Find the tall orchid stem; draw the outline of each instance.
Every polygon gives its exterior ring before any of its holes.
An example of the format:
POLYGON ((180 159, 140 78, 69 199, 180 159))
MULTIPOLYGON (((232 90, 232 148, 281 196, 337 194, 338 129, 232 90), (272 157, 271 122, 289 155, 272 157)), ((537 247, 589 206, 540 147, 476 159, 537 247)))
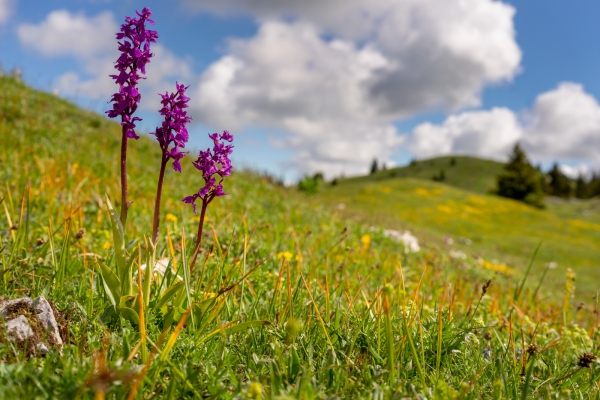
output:
POLYGON ((199 224, 198 229, 196 242, 192 260, 189 267, 191 272, 192 271, 199 253, 202 239, 203 226, 207 207, 211 199, 203 198, 202 201, 202 206, 199 224))
POLYGON ((121 195, 122 193, 121 208, 120 219, 124 229, 125 228, 129 204, 128 203, 128 194, 127 171, 127 144, 128 138, 126 133, 127 129, 124 125, 122 128, 121 159, 121 195))
POLYGON ((159 176, 157 188, 157 192, 155 202, 154 212, 153 219, 152 242, 155 247, 158 239, 159 226, 160 222, 160 212, 162 192, 164 177, 168 158, 163 155, 159 176))

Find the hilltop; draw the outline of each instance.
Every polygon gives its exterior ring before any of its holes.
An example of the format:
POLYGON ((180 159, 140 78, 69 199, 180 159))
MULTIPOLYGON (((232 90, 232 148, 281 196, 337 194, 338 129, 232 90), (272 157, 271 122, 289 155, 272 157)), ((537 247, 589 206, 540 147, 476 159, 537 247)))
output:
POLYGON ((433 180, 434 177, 439 179, 441 172, 444 176, 443 183, 462 189, 480 193, 487 193, 496 187, 496 176, 502 171, 504 164, 496 161, 467 156, 456 155, 440 157, 422 160, 415 160, 406 166, 381 170, 369 175, 336 179, 336 184, 341 185, 355 184, 366 182, 376 182, 401 178, 411 178, 429 180, 433 180))

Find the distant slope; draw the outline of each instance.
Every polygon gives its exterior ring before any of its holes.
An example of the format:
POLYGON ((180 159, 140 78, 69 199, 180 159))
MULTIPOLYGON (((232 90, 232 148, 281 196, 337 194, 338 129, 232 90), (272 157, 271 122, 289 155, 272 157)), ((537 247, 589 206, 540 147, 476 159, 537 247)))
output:
POLYGON ((487 193, 490 189, 494 189, 496 185, 496 177, 502 170, 503 164, 495 161, 482 159, 468 156, 446 156, 423 160, 416 161, 407 166, 380 171, 371 175, 356 177, 338 179, 337 183, 342 185, 353 184, 361 182, 372 182, 400 178, 411 178, 432 180, 432 176, 439 176, 440 171, 444 171, 445 179, 443 183, 462 189, 480 193, 487 193))
MULTIPOLYGON (((324 188, 318 196, 325 202, 344 210, 344 214, 355 217, 364 222, 377 226, 395 229, 409 229, 431 244, 461 250, 471 256, 498 260, 517 270, 524 271, 537 245, 543 242, 534 267, 534 275, 540 276, 546 263, 553 261, 558 262, 558 269, 551 272, 548 277, 559 287, 563 285, 566 268, 573 268, 582 278, 578 283, 578 288, 591 294, 596 290, 600 271, 600 224, 587 220, 569 218, 559 215, 556 211, 538 210, 519 202, 491 195, 482 195, 426 180, 406 178, 376 181, 364 179, 324 188), (455 242, 451 247, 445 243, 445 236, 453 237, 455 242), (462 237, 473 242, 469 245, 461 244, 456 240, 462 237), (339 203, 343 203, 345 207, 339 207, 339 203)), ((458 167, 463 160, 458 160, 458 167)))

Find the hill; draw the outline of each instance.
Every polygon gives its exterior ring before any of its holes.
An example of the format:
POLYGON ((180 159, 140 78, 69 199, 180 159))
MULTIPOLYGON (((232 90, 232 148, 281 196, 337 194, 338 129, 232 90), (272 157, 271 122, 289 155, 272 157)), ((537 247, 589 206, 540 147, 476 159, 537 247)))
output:
POLYGON ((525 270, 538 244, 542 244, 533 269, 534 276, 542 276, 546 264, 553 262, 558 263, 558 269, 552 272, 550 278, 556 281, 557 288, 562 285, 562 280, 567 268, 572 268, 584 278, 579 285, 585 296, 593 296, 598 289, 597 281, 600 277, 600 224, 592 221, 599 216, 598 208, 582 207, 597 203, 593 201, 569 201, 552 200, 550 210, 538 210, 519 202, 491 195, 478 194, 428 180, 406 178, 381 180, 367 179, 350 181, 334 186, 327 186, 319 195, 321 199, 329 204, 343 209, 343 214, 355 217, 363 222, 391 229, 407 229, 448 251, 459 250, 474 258, 494 259, 518 272, 525 270))
MULTIPOLYGON (((56 309, 63 349, 51 347, 45 358, 35 343, 45 339, 33 308, 4 309, 3 318, 23 317, 35 330, 28 340, 13 340, 5 324, 0 331, 0 399, 209 398, 220 399, 419 398, 593 398, 597 393, 597 308, 572 301, 572 274, 567 276, 563 302, 542 301, 556 285, 535 290, 538 281, 528 282, 503 270, 498 263, 450 259, 447 249, 425 246, 416 253, 379 228, 388 227, 389 217, 375 228, 335 215, 316 198, 270 184, 269 180, 247 171, 237 171, 223 183, 227 196, 216 198, 209 208, 198 265, 191 271, 187 265, 200 218, 180 199, 198 190, 202 179, 190 165, 191 157, 182 160, 183 172, 167 171, 157 255, 169 265, 153 277, 142 270, 149 250, 143 239, 149 234, 158 170, 158 145, 146 135, 130 144, 128 157, 131 207, 122 244, 115 246, 105 196, 118 200, 119 125, 47 93, 36 91, 10 78, 0 76, 0 200, 3 216, 0 225, 0 298, 46 296, 56 309), (118 255, 129 258, 134 277, 145 284, 130 286, 131 294, 119 297, 118 255)), ((432 193, 447 187, 446 200, 459 202, 463 191, 428 182, 405 180, 416 185, 413 198, 396 199, 402 188, 394 192, 372 182, 358 198, 362 207, 379 206, 376 194, 408 204, 427 199, 429 206, 438 208, 432 193)), ((487 211, 497 209, 495 202, 480 204, 478 195, 471 206, 483 218, 497 219, 496 228, 507 214, 487 211)), ((414 207, 412 221, 424 220, 424 227, 431 227, 436 217, 414 207)), ((459 231, 465 235, 479 226, 468 218, 459 231)), ((534 220, 534 214, 502 204, 508 212, 518 211, 534 220)), ((589 282, 595 277, 582 268, 577 272, 589 282)), ((589 228, 566 224, 575 233, 589 228)), ((396 203, 395 214, 408 209, 396 203)), ((507 219, 505 229, 515 230, 507 219)))
POLYGON ((439 176, 443 170, 444 184, 479 193, 486 193, 496 188, 496 176, 502 171, 504 164, 495 161, 466 156, 446 156, 414 161, 406 166, 382 170, 370 175, 337 179, 337 185, 345 185, 366 182, 376 182, 399 178, 411 178, 429 180, 439 176))

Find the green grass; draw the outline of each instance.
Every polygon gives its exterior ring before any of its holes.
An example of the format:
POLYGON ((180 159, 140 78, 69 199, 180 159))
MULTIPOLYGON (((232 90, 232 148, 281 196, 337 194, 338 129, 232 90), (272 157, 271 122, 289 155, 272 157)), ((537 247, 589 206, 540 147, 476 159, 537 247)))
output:
POLYGON ((559 267, 550 274, 549 280, 560 286, 566 269, 571 268, 585 278, 579 282, 581 299, 586 301, 599 290, 600 269, 600 223, 575 217, 584 213, 575 208, 575 204, 592 204, 588 202, 565 202, 554 204, 547 210, 538 210, 519 202, 491 195, 476 194, 431 181, 407 178, 379 182, 332 186, 322 191, 321 197, 333 206, 343 202, 346 206, 344 213, 352 214, 364 222, 395 229, 409 229, 425 240, 447 252, 453 249, 462 251, 474 258, 482 258, 508 265, 518 275, 523 272, 536 246, 541 242, 541 247, 533 268, 534 276, 541 276, 545 265, 550 262, 557 262, 559 267), (467 239, 473 243, 467 246, 460 242, 461 237, 467 239), (446 244, 443 239, 448 236, 454 240, 452 245, 446 244))
POLYGON ((496 176, 502 171, 504 164, 495 161, 466 156, 446 156, 416 161, 407 166, 378 171, 370 175, 338 179, 337 184, 343 185, 391 180, 402 178, 410 178, 430 180, 435 176, 439 176, 440 171, 444 171, 445 178, 444 183, 461 189, 482 193, 487 193, 496 187, 496 176))
MULTIPOLYGON (((95 258, 114 268, 111 232, 104 193, 114 201, 119 198, 118 166, 119 126, 51 95, 37 91, 3 76, 0 81, 0 157, 2 176, 0 238, 0 295, 9 298, 45 294, 56 306, 67 329, 65 348, 44 358, 32 357, 0 337, 0 398, 39 399, 93 398, 97 399, 150 398, 278 399, 377 398, 497 399, 502 398, 597 398, 600 369, 576 366, 582 353, 598 353, 597 318, 592 301, 578 309, 570 279, 564 287, 564 302, 539 301, 557 287, 543 285, 540 298, 533 295, 538 281, 528 281, 522 294, 514 294, 521 281, 483 267, 476 262, 451 260, 444 250, 429 247, 414 255, 370 226, 336 216, 316 198, 272 185, 269 180, 249 172, 237 172, 224 183, 228 196, 216 199, 209 209, 200 262, 189 278, 191 302, 206 306, 209 312, 186 321, 187 327, 180 330, 166 321, 161 309, 153 308, 162 283, 153 283, 146 323, 138 326, 124 319, 106 323, 101 317, 111 302, 93 267, 95 258), (77 241, 72 233, 84 227, 87 235, 77 241), (540 348, 539 354, 525 352, 533 342, 540 348), (494 279, 486 293, 481 289, 488 279, 494 279)), ((167 173, 158 253, 180 269, 185 268, 184 249, 189 256, 197 221, 190 208, 178 200, 198 189, 200 178, 190 167, 189 158, 183 161, 184 173, 167 173)), ((151 212, 158 170, 158 146, 148 138, 130 142, 129 159, 131 209, 126 232, 129 253, 151 230, 151 212)), ((374 190, 362 195, 363 203, 381 207, 380 199, 392 194, 374 190)), ((463 191, 448 189, 447 195, 457 201, 463 191)), ((521 250, 532 255, 534 242, 521 250)), ((422 189, 437 190, 440 186, 429 183, 422 189)), ((420 216, 429 225, 432 217, 420 216)))

